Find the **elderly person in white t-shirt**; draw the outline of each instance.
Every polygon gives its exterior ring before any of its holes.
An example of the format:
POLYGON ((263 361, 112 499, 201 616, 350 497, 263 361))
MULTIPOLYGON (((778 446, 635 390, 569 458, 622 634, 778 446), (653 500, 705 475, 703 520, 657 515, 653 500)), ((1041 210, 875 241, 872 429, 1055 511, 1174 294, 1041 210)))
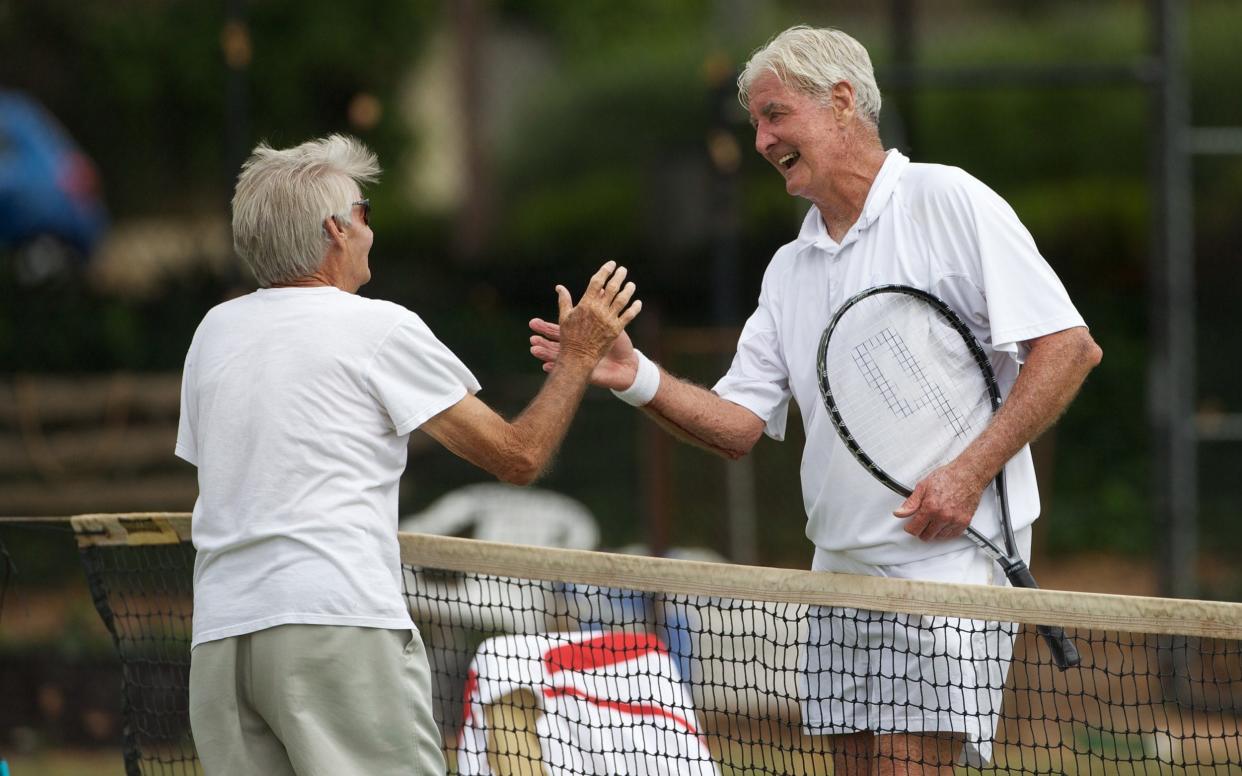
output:
MULTIPOLYGON (((1000 568, 961 535, 972 522, 985 535, 998 536, 994 499, 980 499, 1000 469, 1005 466, 1014 527, 1025 557, 1039 506, 1028 443, 1059 417, 1102 355, 1064 289, 1009 206, 985 185, 958 168, 912 162, 896 150, 884 151, 878 132, 880 99, 868 53, 857 41, 837 30, 794 27, 755 52, 739 79, 739 95, 755 129, 755 148, 782 176, 788 193, 812 202, 797 238, 777 251, 765 272, 756 309, 744 326, 730 370, 710 391, 671 375, 648 360, 622 335, 592 375, 593 382, 611 389, 679 438, 728 458, 745 456, 762 434, 783 439, 790 398, 797 401, 806 434, 802 483, 816 570, 968 583, 1006 584, 1000 568), (816 379, 816 345, 833 312, 855 293, 879 284, 904 284, 924 289, 946 301, 967 322, 990 356, 1006 401, 985 432, 956 459, 927 476, 904 502, 874 480, 847 452, 828 420, 816 379)), ((826 609, 812 615, 811 642, 802 663, 803 723, 809 735, 829 735, 838 773, 950 773, 954 759, 981 762, 989 755, 1012 638, 998 629, 951 644, 914 618, 883 624, 865 612, 826 609), (895 650, 904 661, 915 650, 937 655, 918 666, 892 665, 895 650), (865 676, 856 674, 855 665, 872 666, 865 676)), ((564 334, 555 324, 533 320, 532 353, 550 366, 564 350, 564 334)))
POLYGON ((208 774, 443 774, 445 766, 432 713, 428 662, 404 601, 397 535, 398 482, 406 463, 408 435, 419 427, 454 453, 508 482, 527 484, 539 475, 563 439, 594 366, 640 308, 624 269, 607 262, 593 277, 578 304, 558 285, 563 358, 526 410, 509 423, 476 397, 478 381, 417 315, 401 306, 355 294, 369 280, 370 206, 359 187, 378 177, 376 157, 355 139, 335 135, 282 151, 259 145, 241 171, 233 201, 234 246, 256 276, 260 290, 214 307, 201 322, 186 357, 176 454, 198 467, 199 493, 191 523, 196 556, 190 694, 191 730, 208 774))

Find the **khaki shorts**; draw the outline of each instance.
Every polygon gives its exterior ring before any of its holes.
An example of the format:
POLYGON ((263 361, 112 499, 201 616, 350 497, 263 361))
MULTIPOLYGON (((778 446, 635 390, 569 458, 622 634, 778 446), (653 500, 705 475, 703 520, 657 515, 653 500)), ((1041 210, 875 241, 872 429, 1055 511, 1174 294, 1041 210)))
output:
POLYGON ((426 654, 418 632, 342 626, 283 625, 240 636, 202 643, 193 649, 190 676, 190 718, 197 751, 207 775, 254 776, 372 774, 444 775, 445 767, 438 728, 432 717, 430 673, 426 654))

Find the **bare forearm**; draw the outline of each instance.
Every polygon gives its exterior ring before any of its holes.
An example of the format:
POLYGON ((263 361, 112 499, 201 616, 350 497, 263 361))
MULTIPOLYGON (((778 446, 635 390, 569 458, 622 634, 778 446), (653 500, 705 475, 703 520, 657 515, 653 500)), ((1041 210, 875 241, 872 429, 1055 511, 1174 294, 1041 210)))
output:
MULTIPOLYGON (((642 404, 642 410, 655 422, 675 438, 726 458, 739 459, 751 449, 763 432, 763 421, 748 409, 724 399, 702 387, 677 377, 655 366, 633 348, 628 337, 622 333, 610 351, 594 370, 592 380, 596 385, 631 395, 623 398, 633 404, 642 404), (649 367, 658 371, 658 386, 650 394, 649 375, 638 374, 649 367)), ((545 370, 551 370, 562 357, 560 327, 534 318, 529 324, 536 335, 531 337, 531 353, 543 361, 545 370)))
POLYGON ((1102 353, 1085 329, 1072 329, 1042 338, 1033 343, 1027 359, 1010 394, 985 431, 955 461, 984 483, 993 479, 1006 462, 1051 426, 1064 412, 1080 388, 1089 372, 1099 363, 1102 353))
POLYGON ((507 421, 480 400, 469 394, 454 405, 425 422, 421 428, 452 452, 506 482, 522 485, 530 484, 543 473, 565 436, 583 395, 591 364, 590 359, 569 358, 547 378, 542 388, 520 416, 512 422, 507 421))
POLYGON ((601 358, 641 309, 641 301, 631 301, 636 285, 625 282, 626 269, 609 260, 593 276, 577 306, 564 286, 556 286, 560 322, 553 328, 565 334, 564 354, 554 368, 544 366, 550 376, 525 410, 511 424, 471 393, 424 423, 421 428, 455 454, 508 482, 525 485, 533 481, 545 470, 564 437, 579 406, 591 373, 601 358))
POLYGON ((736 459, 745 455, 757 441, 763 430, 763 422, 747 409, 721 398, 713 392, 661 370, 660 387, 651 401, 641 408, 655 422, 678 439, 726 458, 736 459))
POLYGON ((505 457, 514 464, 511 471, 500 474, 501 478, 520 484, 529 484, 543 473, 564 439, 585 392, 587 381, 594 364, 586 357, 563 359, 551 373, 536 396, 522 413, 512 421, 506 444, 510 449, 505 457))

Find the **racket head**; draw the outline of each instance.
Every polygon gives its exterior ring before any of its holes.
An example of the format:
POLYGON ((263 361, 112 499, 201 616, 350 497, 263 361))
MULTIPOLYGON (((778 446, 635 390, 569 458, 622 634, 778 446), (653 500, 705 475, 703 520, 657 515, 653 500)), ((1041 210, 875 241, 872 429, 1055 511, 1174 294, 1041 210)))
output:
POLYGON ((820 389, 830 420, 846 447, 873 476, 904 497, 932 470, 952 460, 983 431, 1001 400, 991 363, 966 324, 940 299, 920 289, 899 285, 873 286, 846 301, 835 314, 821 337, 817 361, 820 389))

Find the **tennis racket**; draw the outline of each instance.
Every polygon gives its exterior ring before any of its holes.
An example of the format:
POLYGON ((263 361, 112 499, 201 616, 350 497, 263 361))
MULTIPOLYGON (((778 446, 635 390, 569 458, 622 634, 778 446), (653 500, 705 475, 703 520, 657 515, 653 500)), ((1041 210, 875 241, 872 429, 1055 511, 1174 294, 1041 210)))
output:
MULTIPOLYGON (((922 290, 900 285, 884 285, 868 289, 850 298, 834 315, 820 340, 817 363, 821 394, 834 427, 853 456, 880 482, 905 498, 930 471, 951 461, 983 431, 1002 400, 989 360, 967 326, 943 301, 922 290)), ((970 526, 965 534, 1003 569, 1014 587, 1039 587, 1018 552, 1010 519, 1003 468, 995 480, 1004 548, 970 526)), ((1054 663, 1062 670, 1080 663, 1079 653, 1060 627, 1040 625, 1037 630, 1050 647, 1054 663)))

